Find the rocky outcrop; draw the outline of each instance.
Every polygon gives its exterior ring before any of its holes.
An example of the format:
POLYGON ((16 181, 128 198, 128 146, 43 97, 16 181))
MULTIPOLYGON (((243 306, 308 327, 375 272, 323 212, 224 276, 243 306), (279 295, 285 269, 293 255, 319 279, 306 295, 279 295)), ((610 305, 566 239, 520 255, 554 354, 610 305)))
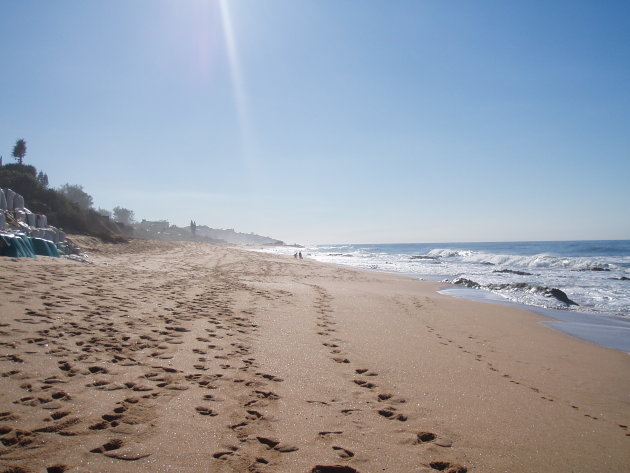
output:
POLYGON ((492 284, 482 285, 467 278, 459 277, 452 281, 452 284, 454 284, 470 288, 481 289, 485 289, 493 291, 510 290, 520 290, 541 295, 545 297, 553 298, 565 304, 566 306, 579 305, 568 297, 566 293, 559 289, 550 287, 533 285, 526 283, 492 284))
POLYGON ((530 276, 534 274, 522 271, 506 269, 501 269, 503 270, 494 270, 493 273, 502 273, 519 275, 526 276, 530 276))
POLYGON ((580 305, 568 298, 567 294, 557 288, 553 288, 541 287, 542 293, 545 297, 552 297, 564 303, 568 306, 573 305, 580 305))
POLYGON ((452 284, 458 285, 470 288, 481 288, 482 286, 478 283, 469 279, 461 277, 459 277, 452 281, 452 284))

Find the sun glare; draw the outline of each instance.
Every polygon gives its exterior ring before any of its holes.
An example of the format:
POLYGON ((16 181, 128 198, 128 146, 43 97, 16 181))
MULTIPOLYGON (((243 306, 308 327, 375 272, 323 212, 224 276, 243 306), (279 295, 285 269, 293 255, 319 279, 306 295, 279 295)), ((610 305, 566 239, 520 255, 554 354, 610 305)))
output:
POLYGON ((231 78, 235 104, 240 128, 244 159, 249 162, 253 157, 253 149, 251 145, 251 132, 249 124, 249 117, 247 112, 245 88, 243 81, 237 45, 236 43, 232 19, 230 12, 228 0, 218 0, 224 37, 231 78))

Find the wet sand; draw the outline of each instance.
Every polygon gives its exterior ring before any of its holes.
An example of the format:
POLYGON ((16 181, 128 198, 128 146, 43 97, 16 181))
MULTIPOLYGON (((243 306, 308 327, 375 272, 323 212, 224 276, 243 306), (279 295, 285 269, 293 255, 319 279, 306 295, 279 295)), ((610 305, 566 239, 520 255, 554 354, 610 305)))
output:
POLYGON ((543 326, 543 317, 516 308, 468 301, 436 293, 440 286, 394 275, 358 271, 293 258, 191 243, 132 242, 126 245, 106 245, 84 237, 81 241, 93 264, 50 258, 0 259, 0 471, 21 472, 347 472, 589 472, 628 471, 630 459, 630 355, 595 345, 543 326))

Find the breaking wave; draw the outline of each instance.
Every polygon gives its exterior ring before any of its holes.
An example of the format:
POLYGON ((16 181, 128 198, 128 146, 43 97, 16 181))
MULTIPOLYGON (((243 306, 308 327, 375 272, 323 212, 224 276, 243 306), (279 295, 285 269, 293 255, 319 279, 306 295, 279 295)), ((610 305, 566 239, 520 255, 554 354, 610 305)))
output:
POLYGON ((606 261, 606 257, 559 257, 548 254, 522 255, 496 254, 472 251, 445 249, 436 249, 430 251, 426 256, 438 258, 456 258, 463 262, 482 264, 491 264, 497 266, 504 266, 512 268, 527 268, 531 269, 540 268, 564 269, 580 271, 609 271, 620 267, 617 265, 606 261))

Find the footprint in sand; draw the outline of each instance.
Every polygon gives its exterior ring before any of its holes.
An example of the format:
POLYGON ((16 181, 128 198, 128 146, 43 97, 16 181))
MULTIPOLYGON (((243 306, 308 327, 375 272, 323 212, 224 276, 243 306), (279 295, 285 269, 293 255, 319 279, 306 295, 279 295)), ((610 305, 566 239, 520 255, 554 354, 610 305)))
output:
POLYGON ((252 420, 256 420, 264 418, 264 416, 260 413, 258 411, 252 410, 247 410, 248 416, 246 416, 247 419, 252 420))
POLYGON ((203 406, 199 406, 194 409, 200 414, 206 416, 215 416, 219 414, 217 413, 211 409, 203 406))
POLYGON ((123 445, 123 441, 119 439, 114 439, 104 444, 100 447, 90 450, 91 453, 103 453, 121 448, 123 445))
POLYGON ((278 440, 265 437, 258 436, 257 439, 261 444, 266 445, 269 450, 274 450, 278 451, 282 453, 287 453, 294 452, 299 450, 299 448, 293 445, 280 443, 278 440))
POLYGON ((30 438, 34 435, 33 432, 22 430, 13 430, 13 429, 5 433, 0 440, 0 442, 3 446, 8 447, 15 445, 23 447, 32 443, 34 439, 30 438))
POLYGON ((229 428, 233 430, 237 430, 247 426, 249 425, 248 422, 240 422, 240 423, 229 426, 229 428))
POLYGON ((207 394, 203 396, 203 399, 207 401, 220 402, 224 400, 219 398, 211 394, 207 394))
POLYGON ((229 450, 220 451, 213 454, 213 458, 218 459, 225 459, 225 458, 233 455, 238 449, 238 447, 233 446, 229 446, 229 450))
POLYGON ((379 415, 391 420, 397 420, 403 422, 407 420, 407 416, 403 414, 398 414, 396 413, 394 408, 384 408, 386 409, 381 409, 377 411, 379 415))
POLYGON ((419 443, 426 443, 434 441, 437 438, 436 435, 430 432, 418 432, 417 434, 417 438, 416 442, 419 443))
POLYGON ((112 426, 109 422, 103 421, 92 425, 88 427, 88 429, 93 430, 103 430, 112 426))
POLYGON ((47 467, 46 469, 46 473, 64 473, 67 469, 68 467, 65 465, 53 465, 55 466, 47 467))
POLYGON ((331 359, 337 363, 350 363, 350 360, 346 358, 340 357, 335 357, 331 359))
POLYGON ((256 373, 256 375, 269 380, 276 382, 280 382, 284 381, 283 379, 270 374, 260 373, 256 373))
POLYGON ((270 391, 268 392, 256 390, 254 392, 259 398, 263 398, 271 400, 276 400, 280 398, 278 395, 270 391))
POLYGON ((50 417, 53 420, 58 420, 70 414, 70 412, 66 411, 59 411, 52 413, 50 417))
POLYGON ((320 431, 318 435, 325 438, 326 437, 333 435, 339 435, 343 434, 343 431, 320 431))
POLYGON ((62 391, 57 391, 52 393, 51 392, 51 397, 56 400, 64 401, 68 401, 72 398, 66 393, 62 391))
POLYGON ((280 442, 276 440, 264 437, 256 437, 259 442, 265 445, 270 449, 272 449, 276 447, 280 442))
POLYGON ((357 470, 349 466, 339 465, 316 465, 311 471, 310 473, 359 473, 357 470))
POLYGON ((429 465, 433 470, 443 471, 446 473, 467 473, 467 468, 461 465, 453 463, 441 461, 430 462, 429 465))
POLYGON ((354 371, 358 374, 363 374, 366 376, 375 377, 373 376, 378 376, 378 373, 372 372, 365 368, 360 368, 362 369, 357 369, 354 371))
POLYGON ((358 380, 354 380, 354 383, 364 388, 368 389, 372 389, 376 387, 377 386, 373 383, 360 379, 358 380))
POLYGON ((354 457, 354 453, 351 451, 341 447, 335 446, 332 447, 340 458, 347 459, 354 457))

